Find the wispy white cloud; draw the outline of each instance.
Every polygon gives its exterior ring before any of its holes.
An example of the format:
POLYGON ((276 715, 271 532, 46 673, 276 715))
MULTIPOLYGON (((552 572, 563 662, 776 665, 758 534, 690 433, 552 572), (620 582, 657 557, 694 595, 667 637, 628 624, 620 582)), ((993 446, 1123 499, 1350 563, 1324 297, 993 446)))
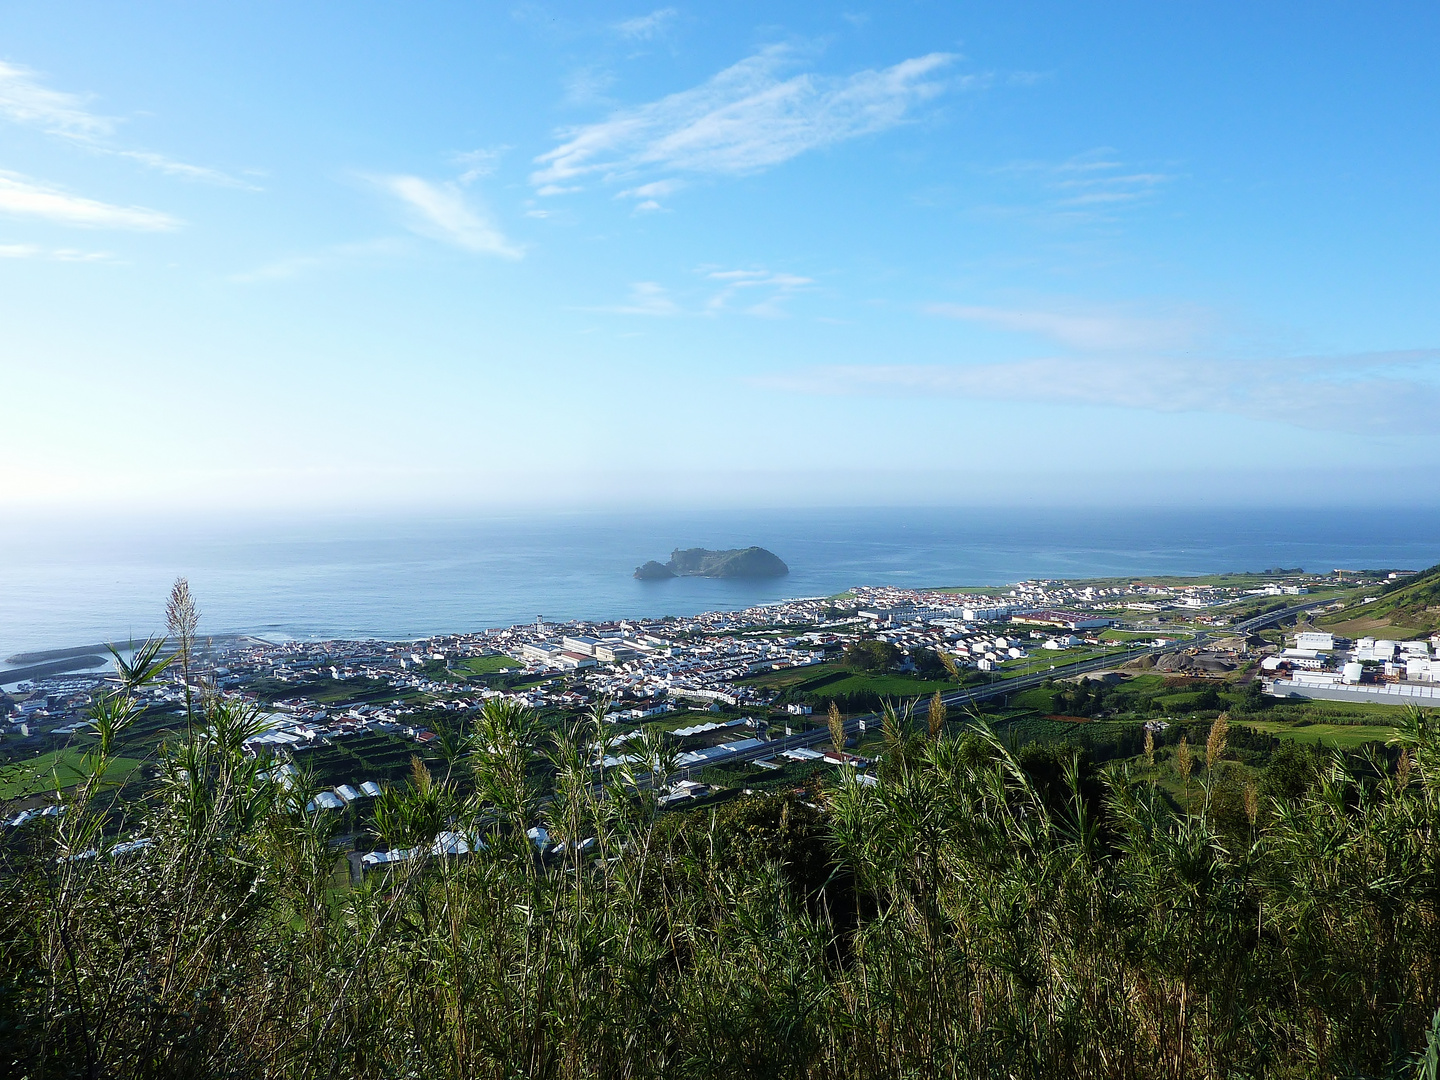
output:
POLYGON ((35 72, 20 66, 0 61, 0 116, 11 122, 35 128, 78 144, 92 151, 133 160, 159 172, 189 180, 256 190, 255 185, 216 169, 193 165, 155 152, 117 147, 111 141, 119 125, 117 119, 91 112, 87 97, 46 87, 35 72))
POLYGON ((1059 162, 1029 161, 1013 162, 993 170, 993 174, 1011 178, 1019 184, 1031 188, 1033 199, 1028 205, 994 206, 983 209, 994 214, 1030 216, 1057 223, 1091 223, 1112 221, 1123 206, 1146 203, 1155 198, 1164 187, 1177 179, 1176 173, 1148 168, 1138 168, 1124 161, 1111 148, 1098 148, 1059 162))
POLYGON ((523 250, 508 240, 488 218, 468 200, 465 193, 457 184, 449 182, 434 183, 415 176, 395 175, 372 178, 376 185, 399 200, 407 213, 409 227, 416 233, 475 253, 496 255, 507 258, 521 258, 523 250))
POLYGON ((1236 360, 1206 359, 1160 360, 1138 357, 1042 358, 1018 362, 941 365, 844 365, 815 367, 750 380, 766 388, 813 395, 883 395, 909 399, 947 396, 978 401, 1037 402, 1136 409, 1165 413, 1194 412, 1227 413, 1314 429, 1414 435, 1433 431, 1434 417, 1440 414, 1440 349, 1414 352, 1236 360))
POLYGON ((795 63, 792 49, 773 45, 721 72, 702 85, 635 108, 619 111, 603 121, 569 130, 560 145, 537 158, 532 180, 542 194, 558 194, 597 174, 615 180, 657 170, 718 174, 746 174, 769 168, 805 152, 893 127, 911 119, 917 106, 940 95, 949 84, 940 74, 956 57, 938 52, 911 59, 879 71, 869 70, 841 78, 807 73, 781 79, 781 72, 795 63))
POLYGON ((1056 181, 1053 186, 1063 194, 1059 201, 1060 206, 1082 206, 1109 203, 1133 202, 1151 196, 1156 188, 1172 179, 1168 174, 1149 172, 1118 172, 1106 175, 1081 177, 1056 181))
POLYGON ((1199 328, 1196 319, 1188 316, 1146 317, 1116 311, 1042 308, 1018 309, 948 303, 926 305, 927 313, 955 319, 980 323, 1000 329, 1040 336, 1073 348, 1089 351, 1119 351, 1168 349, 1193 343, 1199 328))
POLYGON ((183 179, 255 191, 262 190, 256 185, 213 168, 190 164, 154 152, 131 150, 114 150, 96 146, 102 152, 137 161, 158 172, 183 179))
POLYGON ((653 11, 649 14, 624 20, 615 25, 615 30, 623 37, 634 40, 649 40, 660 34, 676 17, 678 13, 672 6, 653 11))
POLYGON ((715 316, 735 312, 763 317, 779 317, 785 315, 782 303, 795 293, 812 285, 813 279, 797 275, 754 269, 730 270, 702 267, 697 272, 701 281, 697 285, 683 290, 678 300, 669 289, 656 282, 638 282, 631 285, 629 302, 593 310, 614 314, 675 317, 680 316, 715 316))
POLYGON ((667 197, 685 186, 684 182, 674 179, 664 179, 620 191, 616 194, 615 199, 638 199, 633 211, 638 214, 655 212, 665 209, 659 199, 667 197))
POLYGON ((630 287, 630 298, 627 303, 606 308, 597 309, 614 314, 671 317, 686 313, 662 285, 652 282, 635 282, 630 287))
POLYGON ((318 251, 291 255, 263 265, 255 269, 231 275, 230 280, 240 283, 254 283, 289 280, 322 268, 379 261, 404 254, 413 242, 392 238, 382 238, 373 240, 334 245, 318 251))
POLYGON ((37 127, 50 133, 70 138, 87 140, 109 136, 114 130, 114 120, 90 112, 86 107, 86 99, 78 95, 52 89, 43 85, 34 72, 22 67, 0 61, 0 114, 12 122, 37 127))
POLYGON ((717 314, 731 307, 741 296, 752 297, 759 295, 753 302, 747 302, 741 309, 748 314, 770 318, 784 316, 783 302, 796 292, 814 284, 813 279, 797 275, 760 270, 712 270, 705 275, 708 279, 722 284, 723 288, 706 302, 706 312, 717 314))
POLYGON ((644 184, 618 192, 615 197, 619 199, 627 198, 648 199, 667 197, 685 186, 683 181, 672 179, 665 179, 644 184))
POLYGON ((507 144, 494 147, 478 149, 453 155, 453 161, 464 168, 458 182, 463 185, 469 185, 478 179, 490 176, 494 173, 500 160, 511 149, 507 144))
POLYGON ((35 217, 66 225, 151 231, 167 231, 178 227, 182 222, 168 214, 143 207, 114 205, 76 195, 30 180, 15 173, 0 171, 0 212, 20 216, 35 217))
POLYGON ((564 101, 567 105, 576 107, 613 105, 614 101, 607 95, 616 80, 613 72, 603 67, 588 65, 571 71, 564 81, 564 101))
POLYGON ((110 262, 115 260, 111 253, 102 251, 86 251, 68 248, 46 248, 32 244, 0 244, 0 258, 17 259, 35 259, 44 261, 67 262, 110 262))

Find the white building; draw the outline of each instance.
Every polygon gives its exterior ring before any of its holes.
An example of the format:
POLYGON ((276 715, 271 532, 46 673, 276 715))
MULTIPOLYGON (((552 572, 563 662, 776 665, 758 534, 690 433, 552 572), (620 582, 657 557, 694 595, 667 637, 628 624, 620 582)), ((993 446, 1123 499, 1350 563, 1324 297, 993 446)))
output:
POLYGON ((1405 680, 1410 681, 1431 681, 1440 682, 1440 660, 1412 656, 1405 660, 1405 680))
POLYGON ((1361 661, 1373 661, 1388 662, 1394 659, 1397 649, 1398 643, 1392 640, 1382 639, 1362 638, 1357 644, 1354 653, 1354 659, 1361 661))
POLYGON ((990 622, 1002 620, 1010 615, 1015 608, 1011 605, 1002 605, 978 606, 966 606, 961 609, 961 618, 967 622, 990 622))
POLYGON ((599 644, 599 640, 591 637, 583 636, 571 636, 567 635, 562 637, 561 644, 564 650, 590 656, 595 656, 595 647, 599 644))

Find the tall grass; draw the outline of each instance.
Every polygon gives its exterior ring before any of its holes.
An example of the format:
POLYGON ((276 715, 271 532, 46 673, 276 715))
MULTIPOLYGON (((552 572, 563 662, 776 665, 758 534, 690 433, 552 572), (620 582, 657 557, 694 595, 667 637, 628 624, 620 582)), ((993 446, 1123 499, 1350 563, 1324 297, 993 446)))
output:
POLYGON ((491 702, 450 749, 442 773, 422 767, 376 802, 373 843, 413 854, 354 888, 345 885, 335 815, 315 809, 305 783, 281 788, 243 748, 260 723, 252 711, 200 693, 189 731, 161 749, 145 800, 121 805, 102 780, 115 737, 135 715, 134 687, 156 673, 142 669, 96 703, 97 741, 61 815, 7 830, 0 853, 0 1043, 10 1075, 29 1077, 1045 1077, 1420 1076, 1440 1001, 1440 720, 1412 710, 1401 733, 1399 766, 1354 770, 1337 757, 1307 794, 1280 802, 1247 789, 1243 817, 1222 818, 1209 794, 1226 746, 1223 725, 1208 740, 1197 813, 1180 813, 1150 777, 1115 768, 1096 778, 1071 761, 1057 782, 1042 784, 984 727, 909 734, 907 717, 888 715, 881 784, 865 786, 847 768, 819 795, 747 799, 693 814, 657 814, 653 786, 675 767, 658 740, 610 770, 604 702, 585 721, 548 730, 517 706, 491 702))

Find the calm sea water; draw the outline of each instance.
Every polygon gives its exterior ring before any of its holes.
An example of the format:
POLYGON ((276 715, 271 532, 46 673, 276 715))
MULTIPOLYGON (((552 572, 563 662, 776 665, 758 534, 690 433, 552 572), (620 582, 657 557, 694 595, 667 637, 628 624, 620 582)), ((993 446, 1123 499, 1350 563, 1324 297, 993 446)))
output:
POLYGON ((187 523, 183 525, 10 524, 0 535, 0 659, 19 651, 142 637, 162 627, 165 594, 176 575, 187 576, 203 610, 202 630, 301 638, 350 637, 406 638, 547 619, 641 617, 735 608, 791 597, 830 594, 861 583, 918 586, 999 584, 1026 578, 1188 574, 1301 566, 1308 570, 1369 567, 1416 568, 1440 562, 1440 511, 1343 510, 1145 511, 884 509, 630 514, 587 513, 423 519, 187 523), (773 581, 633 581, 633 567, 650 558, 664 560, 675 546, 737 547, 752 544, 768 547, 791 565, 790 577, 773 581))

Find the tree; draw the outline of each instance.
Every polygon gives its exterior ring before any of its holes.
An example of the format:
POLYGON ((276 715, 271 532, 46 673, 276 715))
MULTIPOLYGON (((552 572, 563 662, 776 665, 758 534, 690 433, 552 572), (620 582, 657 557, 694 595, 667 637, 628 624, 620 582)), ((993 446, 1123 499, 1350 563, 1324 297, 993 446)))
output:
POLYGON ((877 640, 857 640, 846 647, 842 662, 845 666, 854 670, 870 673, 883 672, 888 670, 900 661, 901 655, 899 648, 891 643, 877 640))
POLYGON ((1260 787, 1262 792, 1274 799, 1285 801, 1297 799, 1312 788, 1319 776, 1323 759, 1317 747, 1306 747, 1291 739, 1283 739, 1261 774, 1260 787))
POLYGON ((942 680, 950 677, 950 671, 941 656, 935 649, 926 647, 915 647, 909 653, 919 675, 929 680, 942 680))
POLYGON ((1259 712, 1270 708, 1275 699, 1265 692, 1264 687, 1258 677, 1247 684, 1243 700, 1244 709, 1248 712, 1259 712))

